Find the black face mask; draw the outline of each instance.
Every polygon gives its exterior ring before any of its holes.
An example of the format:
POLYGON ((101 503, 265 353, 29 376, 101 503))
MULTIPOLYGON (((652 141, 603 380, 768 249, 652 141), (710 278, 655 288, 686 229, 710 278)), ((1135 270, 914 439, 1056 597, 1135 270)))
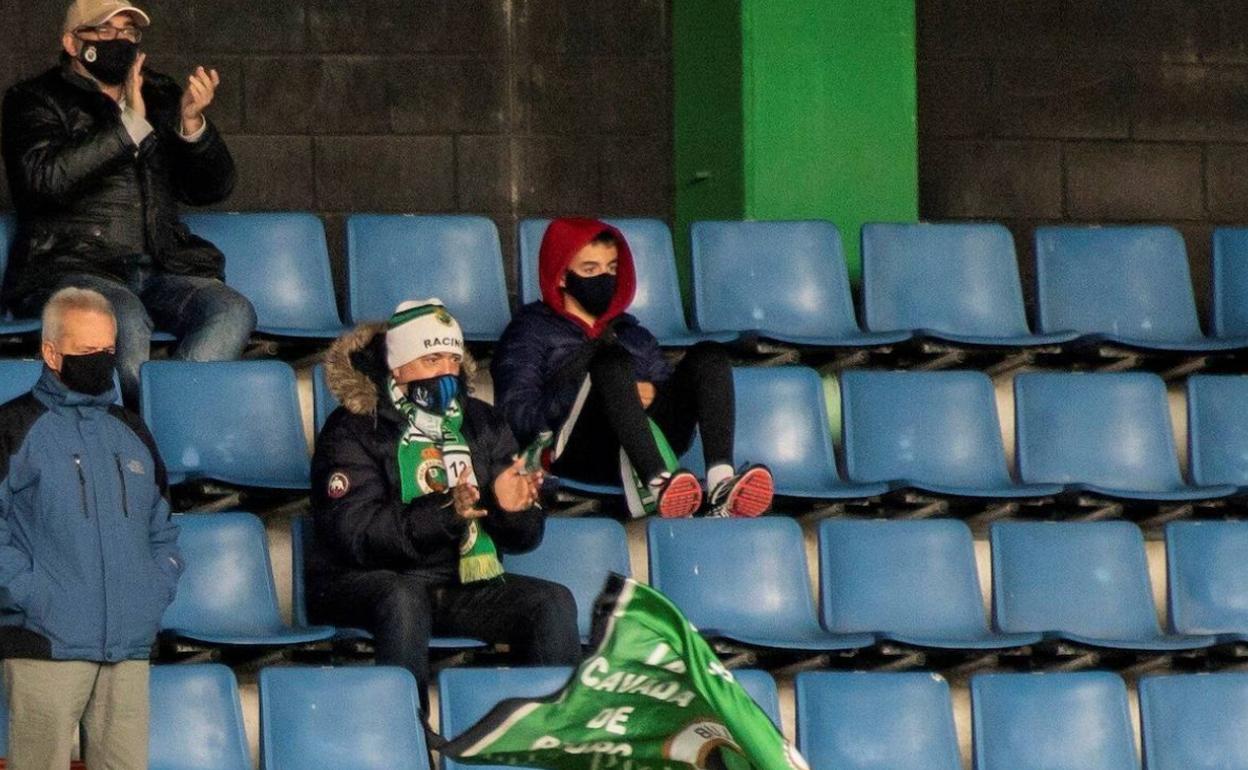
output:
POLYGON ((69 390, 87 395, 96 396, 101 395, 113 387, 113 374, 115 363, 115 353, 102 351, 96 353, 81 355, 63 355, 60 373, 60 378, 69 390))
POLYGON ((408 399, 415 404, 426 411, 435 414, 444 414, 459 393, 459 379, 457 375, 446 374, 437 376, 413 381, 407 384, 408 399))
POLYGON ((124 39, 119 38, 111 40, 89 41, 80 41, 82 47, 77 58, 92 76, 104 84, 116 86, 123 83, 138 54, 138 44, 124 39))
POLYGON ((570 271, 566 275, 565 292, 572 297, 591 315, 599 316, 606 312, 616 292, 617 280, 616 275, 604 274, 592 277, 584 277, 570 271))

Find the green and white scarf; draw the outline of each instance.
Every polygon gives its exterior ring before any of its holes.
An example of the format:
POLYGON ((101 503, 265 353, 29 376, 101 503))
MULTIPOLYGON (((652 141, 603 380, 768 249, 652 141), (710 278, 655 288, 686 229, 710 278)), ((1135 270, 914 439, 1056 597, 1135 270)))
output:
MULTIPOLYGON (((426 494, 451 491, 456 486, 466 483, 479 487, 473 468, 469 446, 462 433, 464 414, 458 398, 453 402, 444 415, 435 415, 421 409, 407 398, 403 388, 390 377, 387 382, 392 403, 407 418, 407 427, 399 442, 397 453, 400 472, 402 501, 406 504, 426 494)), ((499 577, 504 573, 494 541, 477 520, 469 520, 460 548, 459 571, 460 582, 465 584, 499 577)))

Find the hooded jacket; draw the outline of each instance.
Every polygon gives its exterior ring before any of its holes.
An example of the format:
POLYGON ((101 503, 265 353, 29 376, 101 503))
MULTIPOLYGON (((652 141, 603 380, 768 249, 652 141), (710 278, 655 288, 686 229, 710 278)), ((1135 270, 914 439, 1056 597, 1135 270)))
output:
POLYGON ((633 299, 636 287, 634 260, 626 240, 617 228, 593 219, 564 218, 552 221, 543 238, 539 258, 539 277, 543 300, 526 305, 518 311, 500 339, 491 368, 498 407, 521 443, 528 443, 542 431, 557 429, 570 412, 591 356, 602 345, 618 344, 632 355, 636 380, 658 383, 669 379, 672 371, 660 349, 657 339, 626 311, 633 299), (618 241, 617 287, 608 309, 590 325, 565 310, 563 292, 559 284, 574 256, 604 230, 612 233, 618 241))
POLYGON ((234 164, 226 144, 209 120, 200 140, 192 143, 179 138, 181 88, 171 78, 145 69, 143 92, 148 120, 155 130, 136 147, 122 124, 118 105, 92 81, 74 72, 67 57, 61 65, 11 87, 5 95, 0 139, 18 224, 4 282, 4 302, 24 314, 34 314, 64 275, 86 273, 125 283, 142 254, 151 259, 155 269, 167 273, 223 278, 223 256, 214 246, 192 234, 179 220, 177 204, 204 205, 221 201, 231 192, 235 179, 234 164))
MULTIPOLYGON (((393 405, 386 390, 385 323, 363 324, 335 341, 325 356, 327 385, 341 404, 328 418, 317 439, 312 466, 312 503, 316 538, 310 543, 306 571, 311 584, 345 572, 379 570, 427 573, 450 582, 458 580, 459 547, 467 523, 455 513, 449 493, 429 493, 403 504, 397 447, 408 421, 393 405)), ((503 552, 521 552, 538 546, 544 531, 545 515, 538 510, 516 513, 501 512, 493 498, 492 481, 510 465, 518 447, 510 431, 489 405, 477 399, 460 397, 464 412, 463 434, 468 443, 481 494, 480 506, 490 513, 480 521, 503 552)))
POLYGON ((170 519, 165 470, 151 436, 137 416, 113 404, 114 389, 95 397, 71 391, 46 366, 32 392, 0 406, 0 598, 7 612, 0 627, 0 652, 3 656, 108 662, 148 658, 164 611, 173 598, 182 565, 176 544, 177 527, 170 519))

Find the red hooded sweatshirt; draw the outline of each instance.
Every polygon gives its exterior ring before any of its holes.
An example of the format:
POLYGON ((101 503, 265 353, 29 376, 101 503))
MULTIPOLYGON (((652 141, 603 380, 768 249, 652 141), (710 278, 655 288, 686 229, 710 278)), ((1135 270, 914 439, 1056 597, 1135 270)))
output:
POLYGON ((625 311, 633 300, 636 288, 636 279, 633 258, 626 240, 618 229, 601 221, 585 218, 560 218, 552 221, 546 231, 541 244, 539 262, 539 280, 544 302, 557 313, 575 322, 591 338, 597 338, 610 321, 625 311), (618 258, 616 291, 608 308, 592 326, 565 310, 563 293, 559 283, 574 256, 604 230, 611 232, 618 242, 618 258))

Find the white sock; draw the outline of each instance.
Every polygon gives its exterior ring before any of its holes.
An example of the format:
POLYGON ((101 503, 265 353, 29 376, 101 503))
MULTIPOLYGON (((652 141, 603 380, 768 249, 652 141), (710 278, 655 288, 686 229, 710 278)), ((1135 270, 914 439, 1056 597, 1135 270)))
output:
POLYGON ((734 473, 733 468, 730 464, 724 463, 719 463, 708 468, 706 475, 706 486, 707 490, 713 490, 723 481, 731 477, 734 473))

